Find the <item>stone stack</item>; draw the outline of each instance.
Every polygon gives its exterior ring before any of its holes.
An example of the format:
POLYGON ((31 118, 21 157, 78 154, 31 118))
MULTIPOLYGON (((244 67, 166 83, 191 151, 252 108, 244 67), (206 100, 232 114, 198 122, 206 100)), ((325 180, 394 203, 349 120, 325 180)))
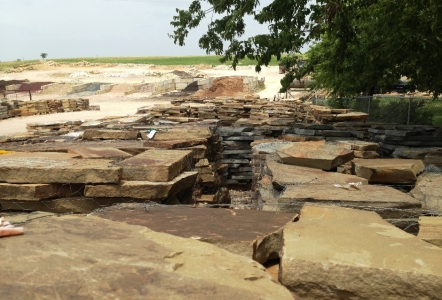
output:
POLYGON ((116 149, 95 147, 95 148, 77 146, 69 150, 71 153, 40 152, 30 153, 17 153, 4 154, 0 156, 0 206, 6 210, 36 210, 60 212, 87 212, 103 205, 107 206, 119 202, 138 202, 151 201, 168 204, 189 204, 194 202, 193 195, 193 189, 198 173, 192 170, 193 150, 148 150, 135 156, 116 149))
POLYGON ((379 150, 383 152, 385 156, 391 156, 397 147, 403 146, 408 147, 442 147, 442 130, 438 127, 423 125, 379 125, 369 129, 370 141, 380 142, 380 148, 379 150))
POLYGON ((8 114, 8 107, 6 106, 0 105, 0 119, 5 119, 9 117, 8 114))
POLYGON ((222 163, 228 165, 227 176, 227 183, 230 185, 250 185, 253 179, 253 173, 252 166, 249 164, 252 157, 251 143, 256 140, 260 140, 265 138, 264 132, 252 127, 220 127, 218 132, 222 140, 223 152, 223 156, 222 163))
POLYGON ((69 133, 69 132, 76 131, 83 122, 82 120, 75 120, 73 121, 65 121, 43 122, 35 122, 26 124, 27 131, 35 136, 47 137, 48 136, 57 136, 69 133))
POLYGON ((90 109, 89 100, 80 98, 80 99, 49 100, 26 101, 16 100, 1 101, 0 105, 3 107, 7 107, 7 111, 8 117, 22 116, 39 115, 54 113, 88 110, 90 109))

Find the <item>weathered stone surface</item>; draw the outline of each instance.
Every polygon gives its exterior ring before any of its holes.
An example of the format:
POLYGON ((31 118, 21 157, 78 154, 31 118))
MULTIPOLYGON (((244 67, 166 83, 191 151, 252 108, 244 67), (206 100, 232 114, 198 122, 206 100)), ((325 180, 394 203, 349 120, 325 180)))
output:
POLYGON ((69 197, 81 194, 83 191, 83 185, 76 184, 72 185, 68 184, 64 185, 60 184, 16 184, 0 183, 0 200, 15 200, 34 201, 38 201, 44 199, 48 199, 62 197, 69 197))
POLYGON ((106 208, 104 212, 96 215, 116 221, 121 221, 131 224, 144 226, 152 230, 187 238, 192 238, 215 245, 231 252, 252 258, 262 263, 270 259, 280 257, 282 248, 282 229, 287 223, 292 221, 296 214, 288 213, 251 210, 239 210, 204 208, 194 208, 178 206, 163 207, 157 206, 149 207, 148 213, 141 207, 136 205, 130 210, 118 208, 126 204, 121 204, 114 207, 106 208))
POLYGON ((421 216, 419 219, 419 230, 418 237, 425 241, 440 247, 442 248, 442 217, 430 217, 421 216))
POLYGON ((415 187, 410 193, 410 194, 421 202, 424 210, 431 214, 442 215, 442 174, 434 173, 425 173, 418 177, 417 183, 415 187))
POLYGON ((311 184, 320 185, 328 183, 335 184, 344 184, 361 182, 363 184, 368 184, 367 180, 363 178, 352 175, 342 174, 334 172, 326 172, 321 170, 278 163, 275 157, 271 156, 267 156, 265 172, 272 177, 273 186, 278 189, 282 189, 288 185, 294 185, 311 184))
POLYGON ((62 160, 68 160, 73 158, 77 158, 81 157, 77 154, 66 153, 50 152, 10 152, 12 153, 3 154, 0 158, 1 159, 10 159, 25 160, 29 158, 30 159, 41 159, 62 160))
POLYGON ((166 149, 174 149, 181 148, 190 147, 198 145, 207 145, 207 139, 203 138, 203 139, 182 140, 162 141, 149 140, 144 142, 144 146, 147 147, 166 149))
POLYGON ((184 170, 188 170, 192 162, 192 150, 148 150, 138 155, 123 161, 119 164, 122 168, 122 180, 139 181, 147 181, 166 182, 171 180, 184 170))
POLYGON ((125 158, 132 157, 132 155, 128 153, 112 147, 76 147, 74 148, 69 148, 67 149, 68 153, 77 154, 83 158, 87 159, 98 158, 125 158))
POLYGON ((302 299, 440 299, 440 288, 442 284, 442 249, 428 244, 410 234, 406 233, 383 220, 376 213, 337 207, 306 205, 301 212, 299 222, 289 223, 284 230, 284 254, 281 260, 281 282, 302 299))
POLYGON ((415 183, 417 179, 417 175, 421 173, 425 168, 423 162, 419 160, 401 159, 354 159, 352 162, 353 171, 355 175, 368 179, 370 183, 405 184, 411 184, 415 183))
POLYGON ((354 157, 353 151, 347 149, 341 148, 322 142, 302 142, 285 146, 281 148, 276 152, 282 163, 294 165, 314 168, 326 170, 330 170, 353 159, 354 157))
POLYGON ((177 193, 194 185, 198 172, 185 172, 166 182, 142 181, 123 181, 117 185, 87 185, 84 192, 86 197, 117 197, 141 199, 152 200, 159 200, 164 199, 177 193))
POLYGON ((281 210, 286 211, 298 212, 304 203, 309 202, 321 203, 331 205, 344 206, 354 208, 369 208, 377 212, 384 218, 392 218, 415 217, 420 215, 421 209, 421 203, 409 195, 390 187, 385 186, 362 185, 355 187, 348 186, 344 188, 336 187, 332 184, 314 185, 314 188, 310 185, 292 186, 288 186, 277 200, 277 202, 281 210))
POLYGON ((434 165, 442 169, 442 149, 437 149, 439 150, 428 153, 425 157, 424 161, 427 165, 428 164, 434 165))
POLYGON ((393 153, 393 156, 399 158, 415 159, 419 159, 424 160, 425 156, 430 153, 434 152, 438 150, 438 148, 434 147, 411 147, 413 148, 407 147, 396 147, 393 153))
POLYGON ((138 137, 139 132, 138 131, 116 130, 105 130, 91 129, 87 129, 83 134, 82 138, 85 140, 136 140, 138 137))
POLYGON ((151 231, 144 227, 109 221, 96 217, 62 216, 64 217, 49 217, 32 221, 25 226, 25 235, 2 239, 2 270, 9 274, 0 278, 0 292, 3 299, 48 299, 52 298, 69 299, 223 299, 293 299, 289 291, 274 281, 261 265, 247 258, 240 256, 206 243, 151 231), (19 256, 21 263, 16 263, 19 256), (38 276, 34 273, 38 269, 38 276))
POLYGON ((54 153, 29 153, 24 157, 12 157, 9 154, 0 156, 0 182, 17 183, 118 183, 120 179, 121 167, 111 165, 111 161, 105 160, 62 159, 60 155, 66 155, 72 157, 72 154, 54 153))
POLYGON ((37 201, 24 201, 20 200, 8 201, 4 201, 0 200, 0 205, 4 210, 27 211, 36 211, 56 213, 88 213, 96 209, 113 205, 113 204, 125 201, 125 199, 119 198, 89 198, 81 196, 71 197, 37 201))

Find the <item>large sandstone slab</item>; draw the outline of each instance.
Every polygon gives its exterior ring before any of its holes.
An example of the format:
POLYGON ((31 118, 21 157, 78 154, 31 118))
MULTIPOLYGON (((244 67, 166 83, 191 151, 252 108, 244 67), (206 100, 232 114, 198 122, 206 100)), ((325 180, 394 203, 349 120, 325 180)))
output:
POLYGON ((132 205, 132 209, 119 209, 132 204, 121 204, 114 207, 110 207, 97 215, 103 218, 135 225, 141 225, 157 232, 161 232, 187 238, 191 238, 216 245, 233 253, 242 255, 263 263, 269 259, 280 257, 283 243, 282 236, 283 227, 294 219, 297 214, 289 213, 249 210, 239 210, 204 208, 195 208, 179 206, 153 206, 148 208, 148 212, 137 204, 132 205))
POLYGON ((10 152, 12 153, 3 154, 0 158, 1 159, 11 159, 24 160, 29 158, 32 159, 41 159, 62 160, 68 160, 74 158, 79 158, 80 156, 81 155, 70 153, 48 152, 10 152))
POLYGON ((302 299, 439 299, 442 282, 442 249, 424 242, 418 238, 395 227, 383 220, 376 213, 339 207, 307 205, 302 209, 299 222, 287 224, 284 230, 284 254, 281 260, 281 282, 302 299))
POLYGON ((206 243, 151 231, 144 227, 106 220, 96 217, 65 216, 41 218, 26 224, 24 236, 2 239, 2 271, 8 274, 0 278, 0 293, 4 299, 187 299, 293 299, 289 291, 272 279, 262 266, 250 259, 240 256, 206 243), (16 263, 19 256, 20 263, 16 263))
POLYGON ((403 159, 354 159, 352 162, 352 166, 354 174, 360 177, 366 178, 371 183, 396 184, 413 184, 417 181, 417 176, 424 170, 425 166, 421 160, 403 159))
POLYGON ((136 140, 138 137, 139 132, 137 131, 119 130, 108 130, 92 129, 88 129, 84 131, 82 138, 85 140, 136 140))
POLYGON ((147 181, 166 182, 171 180, 183 171, 190 170, 192 163, 192 150, 162 150, 154 149, 152 150, 148 150, 142 153, 119 163, 122 168, 122 179, 132 181, 147 181))
POLYGON ((364 178, 359 177, 352 175, 343 174, 334 172, 327 172, 317 169, 284 164, 278 163, 274 157, 267 156, 266 165, 266 173, 272 177, 273 186, 277 189, 282 189, 286 186, 291 185, 299 185, 308 184, 321 185, 329 183, 334 184, 340 184, 357 183, 368 184, 368 181, 364 178))
POLYGON ((144 131, 140 131, 142 139, 144 140, 163 141, 186 140, 195 139, 206 139, 212 136, 213 134, 209 126, 179 126, 175 127, 161 126, 155 126, 155 130, 157 131, 152 139, 149 139, 148 132, 144 131))
POLYGON ((330 170, 353 159, 354 157, 353 151, 335 146, 330 144, 324 144, 324 142, 302 142, 300 143, 295 143, 282 147, 276 152, 279 158, 282 163, 306 167, 321 169, 326 170, 330 170))
POLYGON ((62 153, 29 153, 24 157, 16 157, 8 154, 0 156, 0 182, 15 183, 118 183, 120 179, 121 169, 119 166, 113 166, 109 160, 89 160, 64 158, 60 158, 62 154, 71 157, 77 155, 62 153))
POLYGON ((418 237, 425 241, 440 247, 442 248, 442 217, 437 217, 435 216, 431 217, 421 216, 419 219, 419 230, 418 237))
POLYGON ((63 184, 18 184, 0 183, 0 200, 12 200, 35 201, 46 199, 56 198, 61 197, 69 197, 79 195, 83 192, 84 185, 76 184, 70 185, 72 184, 61 185, 63 184))
POLYGON ((276 201, 282 211, 288 211, 299 212, 299 210, 305 203, 312 202, 330 205, 341 206, 353 208, 367 209, 375 211, 385 218, 393 218, 415 217, 420 215, 422 205, 419 201, 407 194, 387 186, 361 185, 355 187, 349 186, 345 187, 337 187, 332 184, 312 185, 288 186, 276 201))
POLYGON ((198 172, 184 172, 177 176, 170 181, 165 182, 147 181, 123 181, 117 185, 87 185, 84 192, 86 197, 114 197, 129 198, 151 200, 159 200, 164 199, 188 188, 192 187, 195 183, 198 172))
POLYGON ((428 213, 434 215, 442 215, 442 174, 436 173, 425 173, 419 176, 415 188, 409 193, 421 202, 424 210, 428 213))
POLYGON ((73 148, 69 148, 67 149, 68 153, 76 154, 85 159, 101 158, 107 158, 111 159, 120 158, 118 159, 132 157, 132 155, 126 152, 125 152, 113 147, 77 147, 73 148))

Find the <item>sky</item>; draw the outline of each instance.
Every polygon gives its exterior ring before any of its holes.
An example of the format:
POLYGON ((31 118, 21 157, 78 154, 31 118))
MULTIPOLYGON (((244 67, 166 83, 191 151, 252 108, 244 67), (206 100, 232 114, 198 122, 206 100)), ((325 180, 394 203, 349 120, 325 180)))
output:
MULTIPOLYGON (((47 59, 57 58, 138 56, 174 56, 205 55, 205 51, 198 47, 198 39, 206 30, 208 21, 198 28, 190 31, 184 47, 177 46, 167 34, 173 32, 173 28, 170 24, 175 14, 175 8, 187 9, 192 0, 36 0, 1 0, 0 19, 0 61, 4 61, 40 59, 40 53, 48 53, 47 59)), ((255 23, 251 19, 247 20, 246 37, 266 32, 266 26, 255 23)), ((272 0, 262 0, 260 5, 268 5, 272 0)))

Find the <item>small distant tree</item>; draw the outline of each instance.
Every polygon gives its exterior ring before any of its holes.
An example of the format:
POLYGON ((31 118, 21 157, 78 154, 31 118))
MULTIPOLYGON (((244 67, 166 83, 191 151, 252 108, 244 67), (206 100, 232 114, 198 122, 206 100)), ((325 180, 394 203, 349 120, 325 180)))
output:
POLYGON ((48 54, 46 53, 41 53, 40 55, 44 61, 44 58, 45 60, 48 54))

